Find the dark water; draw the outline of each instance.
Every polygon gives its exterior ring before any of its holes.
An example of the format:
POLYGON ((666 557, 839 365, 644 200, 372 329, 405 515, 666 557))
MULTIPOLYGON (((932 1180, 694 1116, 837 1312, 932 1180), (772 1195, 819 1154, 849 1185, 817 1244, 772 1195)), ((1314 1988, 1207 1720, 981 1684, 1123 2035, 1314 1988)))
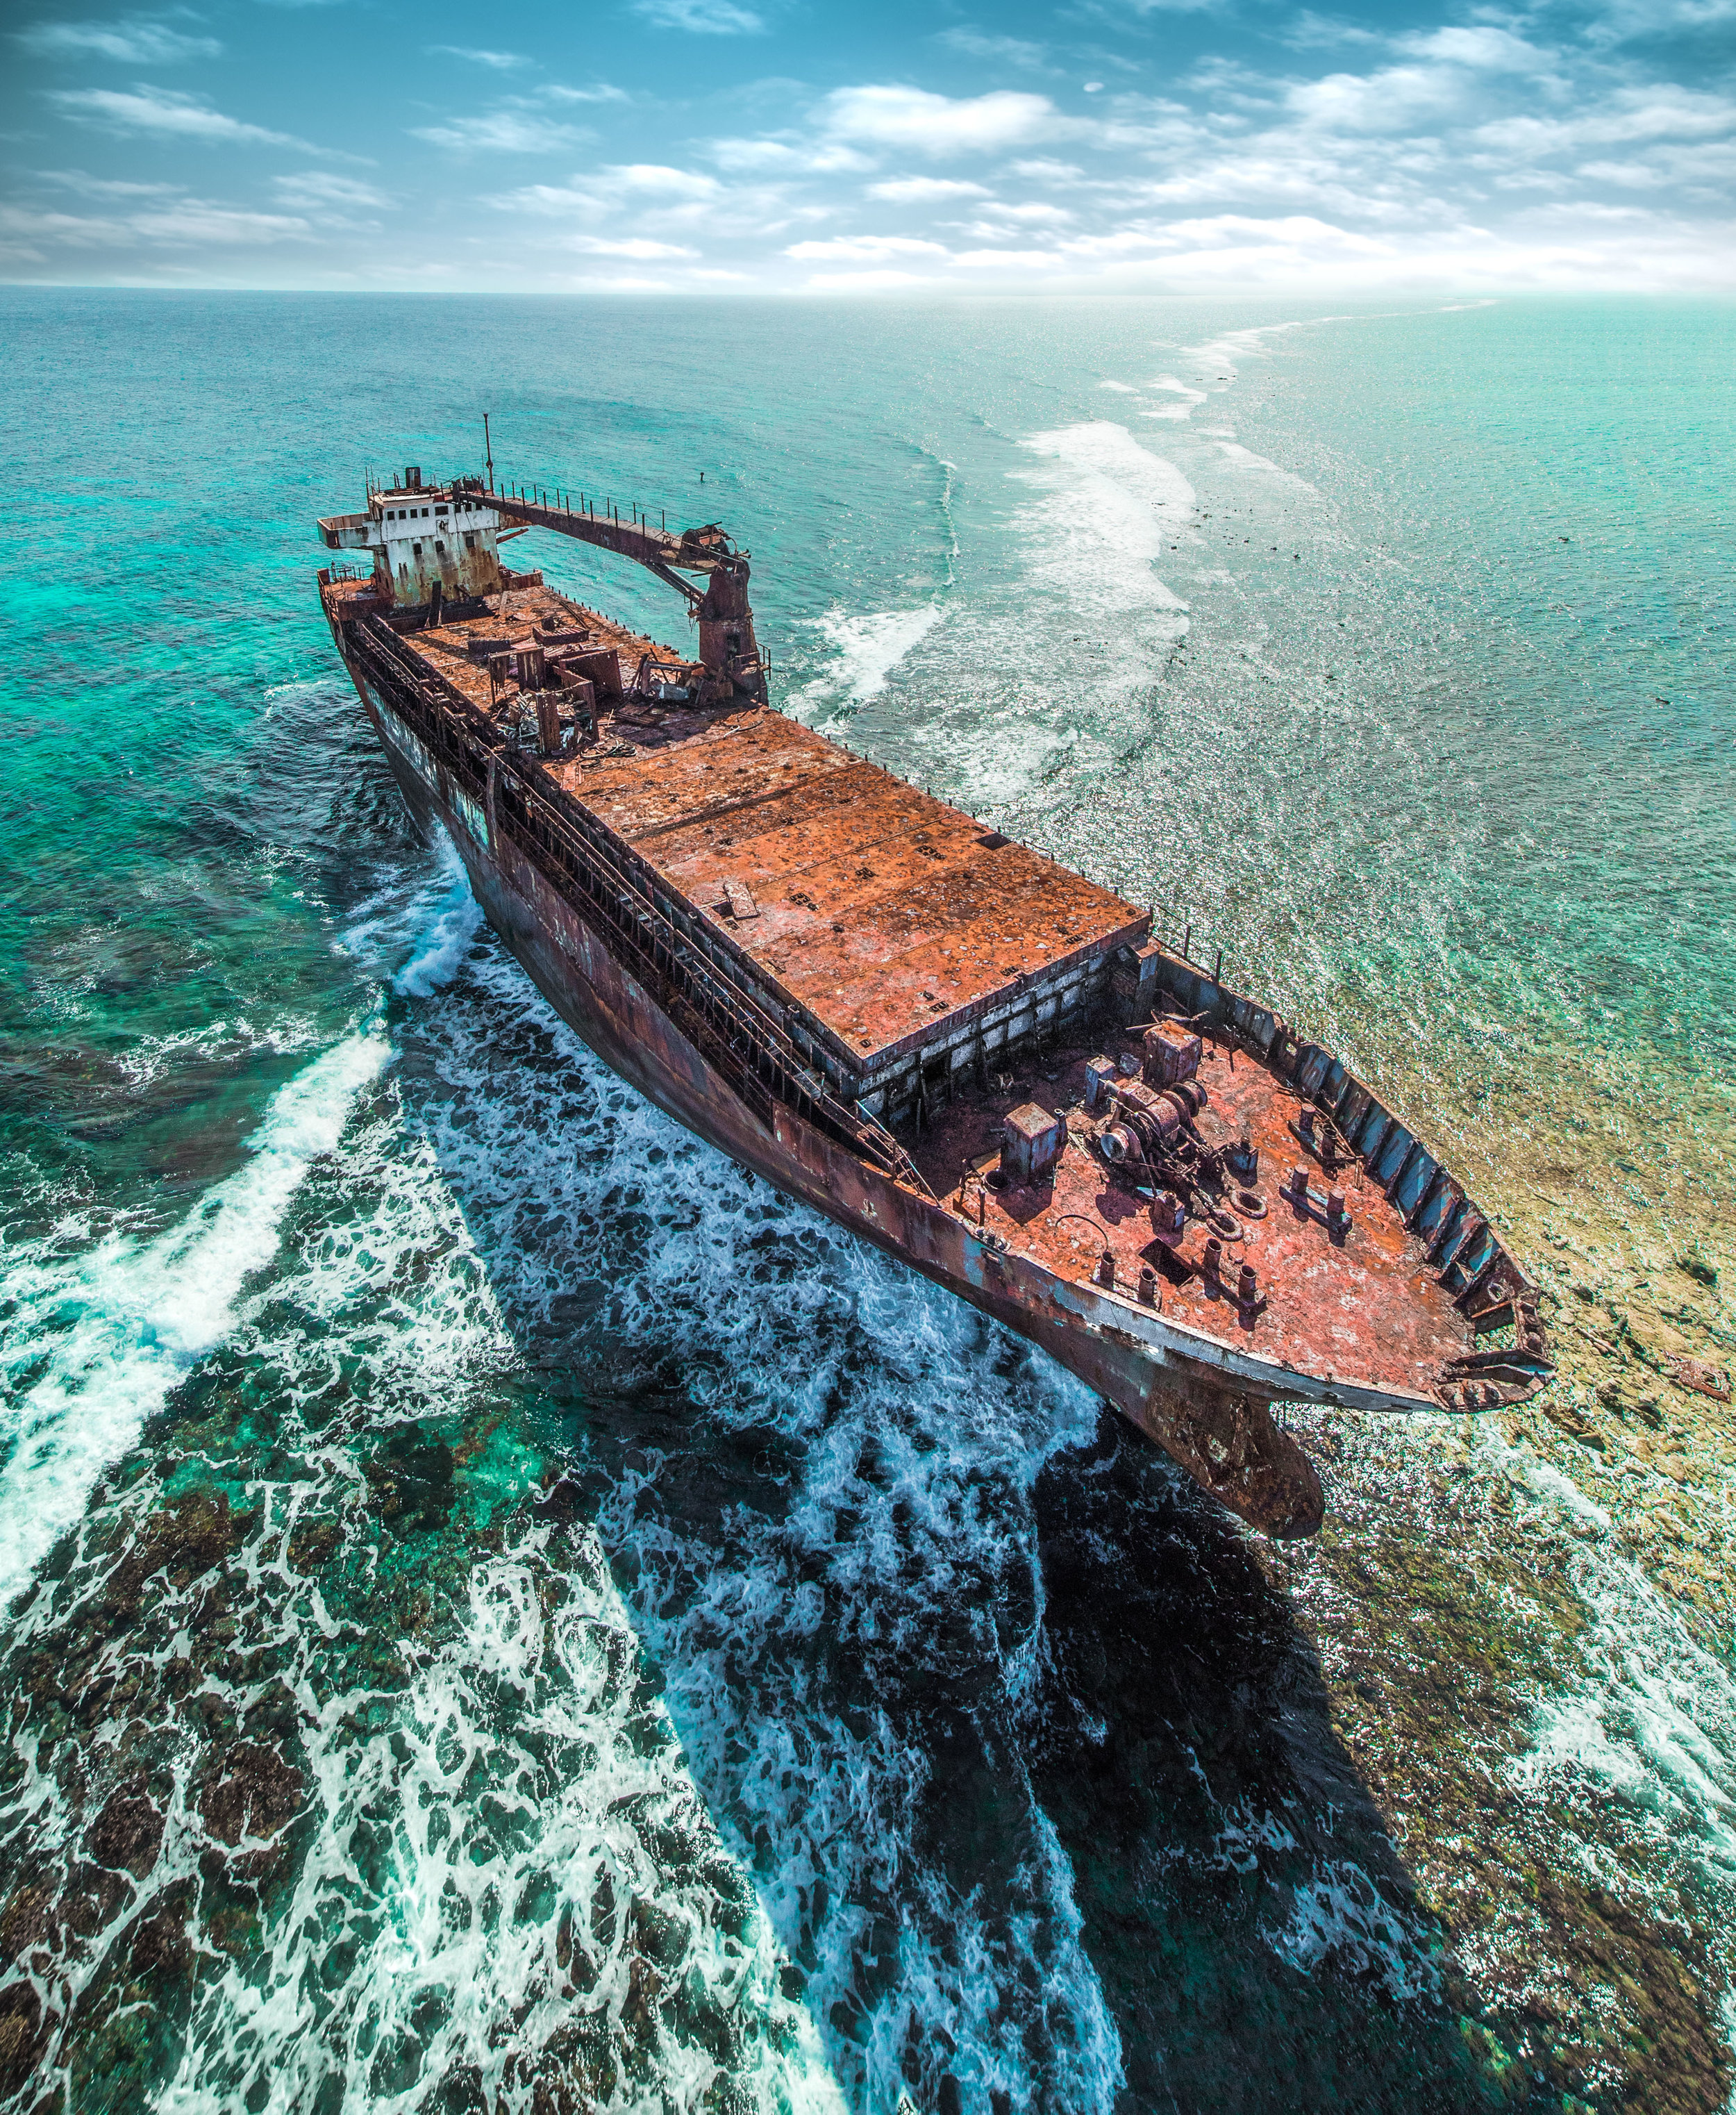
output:
MULTIPOLYGON (((7 658, 4 1414, 0 1539, 8 1726, 0 1761, 0 2088, 17 2108, 1721 2108, 1727 2090, 1736 1721, 1729 1666, 1728 1406, 1676 1384, 1674 1353, 1728 1365, 1732 871, 1727 307, 1577 303, 1332 318, 1190 302, 772 307, 8 294, 7 420, 19 519, 7 658), (1226 1520, 1056 1368, 674 1130, 588 1058, 482 925, 449 853, 415 842, 314 608, 312 517, 355 504, 363 465, 470 467, 485 406, 509 470, 726 523, 749 547, 781 701, 1225 946, 1233 972, 1362 1062, 1500 1208, 1550 1290, 1565 1363, 1549 1410, 1495 1424, 1314 1421, 1335 1516, 1318 1545, 1276 1553, 1226 1520)), ((549 573, 671 632, 659 590, 547 549, 549 573)))

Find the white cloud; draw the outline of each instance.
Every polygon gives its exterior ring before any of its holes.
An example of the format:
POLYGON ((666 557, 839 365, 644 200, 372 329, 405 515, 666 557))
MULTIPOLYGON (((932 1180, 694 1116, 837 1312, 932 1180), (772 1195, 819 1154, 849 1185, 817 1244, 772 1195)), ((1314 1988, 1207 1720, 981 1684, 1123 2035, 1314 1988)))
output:
MULTIPOLYGON (((425 117, 417 135, 437 149, 505 156, 497 196, 463 185, 442 221, 444 270, 456 282, 573 283, 573 272, 658 268, 660 286, 695 287, 714 256, 742 276, 716 282, 854 293, 922 287, 1176 291, 1453 287, 1736 285, 1729 203, 1736 182, 1736 97, 1711 64, 1615 49, 1617 34, 1736 15, 1736 0, 1592 0, 1592 32, 1487 0, 1381 33, 1298 13, 1281 43, 1191 32, 1192 65, 1167 69, 1161 93, 1121 91, 1115 52, 1056 45, 1070 74, 1100 76, 1115 92, 940 94, 924 75, 836 87, 717 71, 720 38, 781 21, 762 0, 630 0, 643 18, 636 44, 646 70, 609 83, 504 93, 530 71, 510 48, 441 47, 500 93, 454 101, 461 115, 425 117), (689 111, 643 19, 710 38, 706 76, 769 129, 721 138, 689 111), (575 175, 527 186, 528 158, 565 171, 601 135, 575 175), (657 148, 683 163, 605 159, 657 148), (492 206, 500 218, 486 236, 475 216, 492 206)), ((403 201, 364 181, 318 172, 345 159, 183 95, 140 86, 57 92, 48 107, 84 123, 164 139, 263 145, 321 157, 311 174, 270 179, 255 240, 291 259, 314 237, 332 244, 332 272, 402 278, 422 270, 419 215, 388 265, 378 243, 341 255, 342 232, 403 201)), ((226 261, 245 254, 250 206, 190 200, 178 188, 128 188, 136 172, 117 154, 109 177, 47 177, 39 203, 71 207, 0 232, 39 258, 61 248, 87 270, 94 248, 132 245, 186 272, 200 226, 226 261)), ((904 53, 950 70, 1048 64, 1043 45, 997 33, 993 13, 947 29, 938 9, 904 53)), ((196 44, 203 23, 165 11, 70 27, 57 49, 87 58, 116 55, 91 39, 161 29, 196 44)), ((1100 24, 1140 0, 1086 0, 1100 24)))
POLYGON ((133 215, 128 223, 135 237, 172 245, 247 245, 309 239, 314 232, 305 218, 267 213, 189 199, 165 209, 133 215))
POLYGON ((874 163, 855 150, 838 142, 818 143, 782 138, 745 139, 729 137, 706 143, 702 150, 721 167, 731 171, 772 170, 796 174, 854 173, 873 168, 874 163))
POLYGON ((428 48, 431 55, 448 56, 494 71, 511 71, 530 63, 529 58, 513 53, 440 44, 428 48))
POLYGON ((700 253, 690 248, 645 238, 607 239, 580 234, 567 238, 566 247, 587 254, 616 257, 642 262, 665 259, 697 257, 700 253))
POLYGON ((702 199, 716 195, 721 188, 717 179, 701 172, 685 171, 666 164, 608 164, 598 172, 599 178, 613 186, 632 192, 660 196, 702 199))
POLYGON ((174 248, 244 245, 309 240, 314 232, 305 218, 262 213, 191 198, 178 198, 172 203, 115 218, 75 216, 15 206, 0 207, 0 233, 82 249, 98 247, 129 248, 142 243, 174 248))
POLYGON ((951 260, 955 265, 973 270, 1053 271, 1066 267, 1067 257, 1053 250, 1020 250, 994 247, 955 253, 951 260))
POLYGON ((1084 178, 1085 172, 1079 166, 1053 159, 1039 158, 1018 160, 1010 164, 1011 172, 1034 181, 1066 184, 1076 182, 1084 178))
POLYGON ((805 283, 811 291, 859 292, 877 292, 919 287, 928 282, 920 275, 895 269, 882 269, 847 273, 812 275, 805 283))
POLYGON ((5 247, 10 254, 24 255, 39 262, 44 254, 34 248, 21 251, 16 246, 20 240, 33 244, 41 242, 75 248, 86 248, 120 243, 125 238, 125 223, 0 203, 0 237, 7 238, 5 247))
POLYGON ((1666 85, 1622 89, 1600 105, 1581 106, 1570 118, 1541 118, 1526 114, 1478 126, 1470 136, 1481 149, 1494 149, 1513 159, 1532 162, 1550 156, 1573 154, 1587 147, 1679 138, 1704 139, 1722 137, 1736 130, 1736 101, 1728 95, 1666 85))
POLYGON ((1415 32, 1395 39, 1398 49, 1421 59, 1436 60, 1477 70, 1528 72, 1546 68, 1552 63, 1550 55, 1505 29, 1486 25, 1468 27, 1448 26, 1430 32, 1415 32))
POLYGON ((184 187, 176 184, 96 178, 81 171, 44 171, 36 172, 37 181, 66 188, 86 197, 115 199, 172 195, 180 193, 184 187))
POLYGON ((1016 204, 996 204, 985 216, 985 222, 973 224, 980 228, 990 220, 1032 225, 1062 225, 1073 222, 1077 217, 1072 211, 1046 202, 1026 202, 1016 204))
POLYGON ((1282 32, 1282 41, 1294 49, 1310 49, 1325 47, 1383 46, 1386 39, 1371 29, 1303 8, 1289 18, 1282 32))
POLYGON ((1047 51, 1042 45, 1007 36, 987 34, 970 27, 956 27, 938 33, 936 41, 964 55, 992 62, 1000 62, 1031 70, 1047 69, 1047 51))
POLYGON ((944 245, 920 238, 881 236, 863 236, 805 241, 788 247, 783 254, 798 261, 873 262, 892 257, 946 259, 950 254, 944 245))
POLYGON ((476 116, 454 119, 442 126, 411 128, 413 136, 457 153, 533 153, 550 151, 571 144, 581 135, 573 128, 519 109, 503 108, 476 116))
POLYGON ((535 184, 488 198, 487 203, 500 209, 520 213, 528 212, 554 216, 580 212, 598 213, 604 209, 604 202, 595 191, 535 184))
POLYGON ((730 0, 635 0, 635 11, 656 26, 703 34, 729 35, 754 34, 763 31, 766 25, 760 15, 730 0))
POLYGON ((273 189, 281 204, 314 211, 321 209, 382 209, 392 203, 388 197, 372 186, 348 177, 326 172, 308 172, 281 176, 273 180, 273 189))
POLYGON ((909 177, 882 181, 867 186, 867 196, 896 204, 922 204, 963 199, 987 199, 992 195, 986 186, 967 181, 922 177, 909 177))
POLYGON ((214 142, 267 144, 320 152, 297 138, 227 117, 193 96, 137 83, 131 91, 64 90, 51 91, 48 99, 71 117, 110 129, 138 131, 214 142))
POLYGON ((1343 71, 1291 87, 1287 99, 1293 112, 1303 124, 1326 132, 1413 133, 1448 117, 1466 101, 1466 83, 1450 68, 1411 66, 1390 67, 1367 76, 1343 71))
POLYGON ((833 135, 941 157, 971 152, 992 152, 1018 145, 1056 130, 1062 122, 1049 98, 1024 92, 995 91, 973 98, 955 99, 904 85, 871 85, 836 90, 825 101, 826 122, 833 135))
POLYGON ((1601 0, 1587 25, 1588 38, 1595 44, 1607 46, 1631 39, 1661 38, 1673 34, 1702 33, 1736 20, 1736 0, 1601 0))
POLYGON ((36 54, 50 57, 71 57, 90 54, 130 65, 151 66, 218 56, 223 48, 216 39, 204 36, 191 36, 149 17, 131 16, 112 22, 42 22, 15 33, 16 41, 36 54))

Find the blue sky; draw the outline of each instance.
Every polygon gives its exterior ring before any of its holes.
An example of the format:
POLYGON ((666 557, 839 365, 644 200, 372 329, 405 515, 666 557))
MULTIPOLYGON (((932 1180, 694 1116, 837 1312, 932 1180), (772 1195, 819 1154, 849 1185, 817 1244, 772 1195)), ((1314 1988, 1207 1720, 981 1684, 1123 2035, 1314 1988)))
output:
POLYGON ((1736 0, 1602 0, 1529 8, 1405 4, 1322 12, 1239 0, 1075 0, 1075 5, 821 4, 821 0, 534 0, 509 12, 437 0, 236 0, 113 15, 11 3, 3 94, 0 277, 30 282, 364 288, 731 292, 1185 291, 1728 288, 1736 278, 1736 0))

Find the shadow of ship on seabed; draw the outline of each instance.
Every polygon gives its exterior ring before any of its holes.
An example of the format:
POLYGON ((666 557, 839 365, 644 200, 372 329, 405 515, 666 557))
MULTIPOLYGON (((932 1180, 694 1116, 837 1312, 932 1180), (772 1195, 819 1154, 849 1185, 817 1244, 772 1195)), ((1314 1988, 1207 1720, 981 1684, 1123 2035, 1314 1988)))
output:
MULTIPOLYGON (((949 1496, 997 1516, 991 1553, 919 1518, 891 1462, 826 1493, 829 1539, 815 1544, 805 1460, 871 1460, 880 1438, 859 1404, 901 1388, 858 1327, 822 1431, 781 1416, 774 1374, 716 1374, 730 1353, 725 1323, 699 1360, 715 1370, 696 1388, 694 1348, 644 1325, 618 1333, 610 1310, 670 1233, 632 1177, 667 1170, 621 1168, 575 1254, 559 1229, 557 1196, 534 1275, 564 1288, 552 1308, 525 1287, 526 1260, 500 1218, 413 1042, 406 1047, 407 1113, 439 1153, 522 1359, 575 1419, 574 1456, 547 1504, 576 1534, 596 1527, 666 1691, 702 1793, 774 1897, 767 1868, 819 1873, 778 1934, 804 1983, 848 1886, 870 1932, 928 1924, 937 1899, 1015 1922, 1041 1829, 1052 1824, 1071 1870, 1084 1950, 1115 2026, 1131 2107, 1488 2108, 1515 2105, 1477 2066, 1440 1966, 1443 1941, 1335 1726, 1319 1660, 1253 1544, 1159 1451, 1106 1410, 1078 1447, 1051 1454, 1030 1493, 1005 1466, 973 1465, 965 1433, 949 1496), (909 1829, 882 1869, 870 1851, 804 1839, 799 1809, 779 1841, 741 1764, 769 1727, 810 1756, 836 1748, 835 1730, 879 1722, 918 1751, 918 1783, 898 1785, 886 1827, 909 1829), (718 1580, 735 1581, 744 1604, 822 1596, 821 1622, 763 1617, 721 1638, 704 1603, 718 1580)), ((762 1220, 731 1265, 767 1287, 888 1268, 865 1248, 815 1261, 808 1218, 741 1174, 762 1220)), ((986 2115, 1020 2104, 973 2074, 938 2018, 914 2017, 901 2069, 912 2107, 986 2115)), ((900 2002, 898 1949, 865 1940, 854 1950, 845 2017, 816 1979, 804 1992, 846 2067, 870 2012, 900 2002)), ((1041 1402, 1048 1391, 1027 1349, 978 1321, 973 1351, 987 1392, 1041 1402)), ((996 2034, 1030 2047, 1034 2075, 1052 2030, 1042 1997, 1025 1990, 996 2034)), ((564 1053, 521 1020, 506 1039, 518 1090, 564 1053)), ((513 1169, 490 1168, 497 1195, 521 1191, 513 1169)), ((699 1151, 647 1113, 671 1147, 699 1151)))
MULTIPOLYGON (((841 2076, 862 2068, 866 2026, 900 2013, 896 2071, 919 2110, 1107 2106, 1116 2061, 1131 2108, 1560 2108, 1560 2089, 1517 2099, 1486 2081, 1428 1969, 1437 1937, 1335 1726, 1322 1671, 1263 1554, 1168 1463, 1019 1343, 691 1141, 602 1074, 506 970, 510 993, 462 983, 398 1022, 397 1098, 442 1177, 393 1148, 392 1195, 439 1193, 442 1209, 381 1280, 371 1222, 340 1314, 312 1305, 299 1263, 271 1295, 257 1339, 213 1352, 111 1471, 15 1608, 1 1663, 15 1728, 0 1757, 8 1867, 0 1888, 0 2108, 34 2115, 57 2076, 71 2108, 144 2109, 181 2075, 237 2107, 293 2064, 304 2082, 343 2076, 347 2025, 398 1962, 400 1744, 472 1716, 434 1789, 456 1866, 484 1874, 510 1934, 551 1969, 578 1961, 557 1899, 575 1871, 570 1838, 545 1843, 537 1815, 578 1793, 588 1837, 619 1830, 644 1852, 630 1933, 612 1955, 633 2004, 582 1983, 520 2031, 519 1989, 463 1936, 428 1968, 426 2112, 483 2109, 475 2072, 433 2075, 455 1958, 469 2020, 538 2107, 597 2105, 596 2065, 695 2048, 685 1982, 655 1966, 684 1915, 736 1913, 749 1893, 687 1787, 694 1782, 775 1913, 786 1995, 804 1999, 841 2076), (676 1800, 623 1822, 619 1779, 575 1761, 593 1735, 638 1759, 661 1742, 660 1691, 687 1750, 676 1800), (493 1631, 471 1635, 475 1581, 505 1568, 527 1585, 523 1678, 493 1631), (277 1989, 322 1988, 336 2012, 248 2037, 262 1961, 277 1989), (428 1264, 433 1299, 480 1364, 424 1361, 428 1264), (1067 2038, 1096 2027, 1099 2090, 1071 2094, 1067 2038), (637 1653, 598 1593, 601 1547, 642 1643, 637 1653), (583 1681, 561 1690, 559 1634, 577 1626, 583 1681), (545 1492, 517 1485, 527 1447, 550 1461, 545 1492), (382 1313, 406 1366, 377 1363, 382 1313), (420 1703, 405 1682, 415 1663, 433 1672, 420 1703), (472 1236, 450 1246, 449 1195, 472 1236), (337 1928, 304 1917, 307 1887, 337 1928)), ((319 1252, 356 1211, 353 1170, 338 1168, 286 1237, 319 1252)), ((701 2008, 705 2034, 738 2034, 737 1995, 701 2008)))
MULTIPOLYGON (((1042 1679, 1024 1700, 1009 1695, 1007 1666, 976 1656, 966 1626, 950 1626, 902 1666, 875 1654, 868 1674, 848 1639, 817 1640, 803 1664, 753 1670, 758 1681, 804 1687, 805 1708, 849 1721, 882 1713, 922 1750, 925 1765, 909 1862, 956 1900, 1005 1901, 1037 1809, 1053 1827, 1071 1870, 1083 1946, 1119 2039, 1129 2106, 1291 2111, 1299 2108, 1495 2110, 1514 2105, 1473 2058, 1438 1961, 1444 1939, 1332 1724, 1331 1700, 1315 1654, 1248 1548, 1156 1448, 1106 1412, 1093 1446, 1051 1461, 1035 1493, 1042 1596, 1042 1679)), ((708 1521, 717 1481, 703 1429, 672 1378, 630 1397, 588 1399, 586 1447, 594 1475, 615 1450, 624 1464, 662 1457, 634 1525, 676 1535, 688 1566, 730 1559, 668 1496, 672 1486, 706 1486, 708 1521), (676 1435, 685 1429, 700 1443, 687 1459, 676 1435)), ((910 2105, 922 2115, 1010 2109, 1010 2094, 965 2091, 945 2037, 914 2021, 904 2068, 910 2105)), ((691 1750, 703 1794, 735 1833, 749 1819, 703 1771, 702 1745, 691 1750)), ((637 1571, 645 1560, 611 1535, 613 1554, 637 1571)), ((895 1924, 908 1906, 892 1899, 868 1907, 895 1924)), ((773 1854, 800 1864, 808 1847, 786 1842, 773 1854)), ((799 1957, 811 1929, 779 1934, 799 1957)), ((661 1624, 647 1647, 667 1654, 661 1624)))

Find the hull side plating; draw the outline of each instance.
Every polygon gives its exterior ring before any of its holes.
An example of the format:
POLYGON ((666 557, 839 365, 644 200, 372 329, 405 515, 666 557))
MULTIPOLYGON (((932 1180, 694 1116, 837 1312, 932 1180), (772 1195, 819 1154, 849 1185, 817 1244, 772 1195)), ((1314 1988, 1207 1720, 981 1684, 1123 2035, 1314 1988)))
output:
MULTIPOLYGON (((455 845, 488 920, 544 996, 601 1060, 671 1117, 740 1163, 1041 1347, 1162 1446, 1212 1495, 1268 1535, 1311 1535, 1322 1519, 1323 1496, 1313 1465, 1270 1415, 1272 1376, 1240 1369, 1252 1363, 1204 1338, 1184 1345, 1130 1302, 1051 1273, 979 1238, 943 1204, 893 1180, 781 1107, 767 1122, 749 1108, 574 909, 494 827, 476 801, 447 785, 446 773, 353 667, 349 670, 415 820, 427 836, 443 829, 455 845)), ((1295 1394, 1321 1393, 1299 1374, 1295 1394)))

